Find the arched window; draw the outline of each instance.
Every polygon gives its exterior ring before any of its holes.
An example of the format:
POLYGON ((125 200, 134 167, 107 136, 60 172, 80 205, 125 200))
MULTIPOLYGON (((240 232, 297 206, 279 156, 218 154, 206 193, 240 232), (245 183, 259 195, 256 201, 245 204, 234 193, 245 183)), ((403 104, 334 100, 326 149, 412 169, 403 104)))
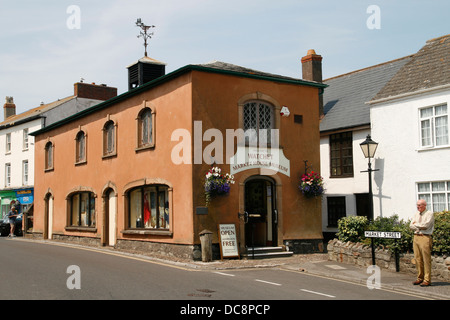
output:
POLYGON ((143 108, 139 114, 137 120, 137 129, 138 135, 137 148, 145 148, 154 146, 154 114, 150 108, 143 108))
POLYGON ((88 192, 78 192, 71 195, 69 199, 70 203, 70 226, 94 227, 96 226, 95 213, 95 197, 94 193, 86 191, 88 192))
POLYGON ((146 185, 131 189, 128 193, 129 205, 129 227, 132 228, 159 229, 168 230, 170 225, 169 216, 169 187, 165 185, 146 185))
POLYGON ((103 128, 103 156, 111 156, 116 154, 116 127, 115 123, 111 120, 110 120, 105 123, 105 124, 103 128))
POLYGON ((52 142, 50 141, 48 141, 45 146, 45 170, 52 170, 54 167, 54 147, 52 142))
POLYGON ((273 108, 270 104, 260 101, 250 101, 244 104, 243 113, 243 120, 246 145, 257 146, 266 146, 271 144, 272 132, 271 132, 274 128, 274 113, 273 108))
POLYGON ((86 135, 83 131, 79 131, 76 137, 76 163, 82 163, 86 162, 87 158, 86 157, 86 135))

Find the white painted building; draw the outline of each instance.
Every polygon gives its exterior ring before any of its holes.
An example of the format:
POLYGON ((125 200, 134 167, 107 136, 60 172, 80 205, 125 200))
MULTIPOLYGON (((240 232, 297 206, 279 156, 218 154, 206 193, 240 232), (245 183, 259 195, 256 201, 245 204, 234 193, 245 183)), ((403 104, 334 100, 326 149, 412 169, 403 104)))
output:
POLYGON ((80 83, 74 83, 74 95, 47 104, 43 104, 20 114, 16 115, 16 107, 12 97, 7 97, 4 106, 4 121, 0 123, 0 219, 9 213, 11 204, 15 202, 20 214, 33 204, 34 196, 34 137, 28 134, 61 120, 68 116, 95 105, 117 95, 117 89, 103 85, 80 83))
POLYGON ((429 40, 405 67, 401 69, 370 103, 372 126, 372 136, 379 140, 379 144, 376 156, 376 167, 381 170, 376 176, 376 192, 374 188, 374 210, 382 216, 396 214, 402 219, 409 220, 416 209, 416 200, 425 199, 428 203, 428 209, 435 211, 450 210, 450 136, 449 129, 450 107, 450 64, 448 60, 450 53, 450 35, 435 39, 429 40))
POLYGON ((396 214, 402 219, 409 220, 416 209, 416 199, 423 198, 430 203, 429 208, 435 211, 450 210, 450 147, 449 124, 450 74, 448 58, 450 54, 450 39, 448 35, 430 41, 416 54, 325 80, 329 86, 324 93, 324 117, 321 123, 321 174, 324 178, 326 192, 322 199, 323 230, 325 239, 332 237, 337 230, 337 220, 342 217, 353 215, 368 215, 369 205, 367 172, 368 162, 364 157, 359 144, 369 135, 379 144, 371 168, 379 171, 372 172, 372 181, 374 218, 381 216, 386 217, 396 214))

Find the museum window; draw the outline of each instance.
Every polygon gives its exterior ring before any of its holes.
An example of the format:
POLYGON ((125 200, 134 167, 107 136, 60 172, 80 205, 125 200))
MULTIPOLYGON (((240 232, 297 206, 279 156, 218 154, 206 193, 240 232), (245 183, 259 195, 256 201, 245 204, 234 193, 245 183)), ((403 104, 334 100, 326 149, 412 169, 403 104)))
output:
POLYGON ((116 155, 117 153, 116 147, 117 137, 117 127, 114 121, 110 120, 105 123, 105 124, 103 128, 103 157, 107 157, 116 155))
POLYGON ((149 148, 154 147, 155 143, 155 134, 154 130, 155 126, 155 113, 149 108, 143 108, 140 112, 137 118, 137 150, 149 148))
POLYGON ((52 142, 50 141, 46 143, 45 148, 45 170, 53 170, 54 166, 54 146, 52 142))
POLYGON ((69 199, 70 203, 70 226, 81 227, 95 227, 96 223, 95 218, 95 197, 94 193, 90 192, 79 192, 71 195, 69 199))
POLYGON ((155 229, 168 230, 170 226, 169 215, 169 208, 170 204, 169 193, 169 187, 165 185, 147 185, 134 188, 128 192, 129 219, 128 224, 130 229, 155 229))
POLYGON ((85 163, 87 159, 86 156, 86 135, 83 131, 79 131, 76 137, 76 157, 75 162, 76 164, 85 163))
POLYGON ((330 173, 331 177, 353 177, 353 166, 352 143, 352 132, 344 132, 342 133, 334 134, 330 135, 330 173))
POLYGON ((270 104, 260 101, 250 101, 245 103, 243 109, 243 120, 245 139, 245 144, 252 146, 270 146, 273 142, 272 140, 277 136, 273 134, 272 129, 275 129, 274 122, 274 108, 270 104))

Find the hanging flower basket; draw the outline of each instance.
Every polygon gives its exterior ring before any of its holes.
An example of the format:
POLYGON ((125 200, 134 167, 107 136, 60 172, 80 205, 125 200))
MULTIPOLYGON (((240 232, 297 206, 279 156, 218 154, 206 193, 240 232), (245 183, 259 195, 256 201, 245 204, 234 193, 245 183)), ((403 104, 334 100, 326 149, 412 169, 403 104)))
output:
POLYGON ((317 173, 313 171, 311 173, 302 175, 299 187, 300 191, 308 198, 312 198, 320 196, 324 193, 323 180, 323 178, 317 173))
POLYGON ((206 204, 208 205, 213 197, 220 195, 225 195, 229 193, 231 184, 235 184, 234 176, 227 173, 226 175, 221 174, 221 169, 217 167, 212 167, 207 173, 205 178, 205 182, 204 187, 205 185, 206 204))

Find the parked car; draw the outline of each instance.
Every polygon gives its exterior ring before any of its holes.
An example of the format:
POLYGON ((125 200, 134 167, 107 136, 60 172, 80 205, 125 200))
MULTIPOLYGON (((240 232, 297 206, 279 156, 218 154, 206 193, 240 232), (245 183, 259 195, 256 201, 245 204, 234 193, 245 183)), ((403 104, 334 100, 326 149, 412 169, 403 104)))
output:
MULTIPOLYGON (((8 236, 10 233, 10 225, 8 217, 3 219, 0 219, 0 236, 8 236)), ((15 225, 15 229, 14 234, 17 236, 21 236, 23 235, 22 230, 22 214, 19 214, 16 219, 15 225)))

